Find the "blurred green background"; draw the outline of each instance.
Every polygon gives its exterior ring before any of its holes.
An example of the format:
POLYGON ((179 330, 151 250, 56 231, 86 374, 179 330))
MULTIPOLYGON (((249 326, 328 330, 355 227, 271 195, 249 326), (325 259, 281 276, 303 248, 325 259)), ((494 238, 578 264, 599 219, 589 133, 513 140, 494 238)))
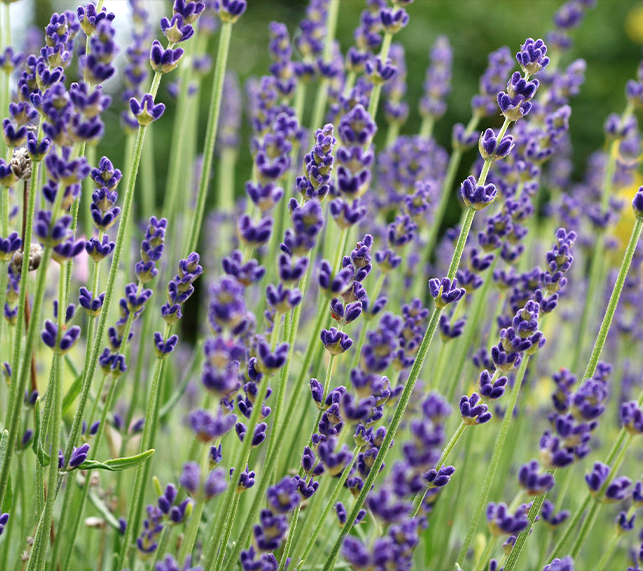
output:
MULTIPOLYGON (((507 44, 514 52, 526 37, 544 37, 551 28, 552 15, 564 2, 560 0, 416 0, 408 9, 411 23, 395 37, 406 49, 409 88, 407 97, 412 113, 402 132, 412 134, 419 129, 418 101, 420 97, 430 48, 438 34, 447 34, 454 51, 453 88, 447 113, 435 127, 435 138, 449 150, 451 127, 456 122, 467 122, 470 116, 469 98, 477 91, 478 78, 486 66, 488 52, 507 44)), ((603 144, 602 126, 607 114, 624 109, 624 83, 635 75, 641 56, 643 41, 643 2, 639 0, 599 0, 597 6, 589 11, 581 28, 573 32, 574 46, 561 63, 567 64, 579 56, 587 60, 586 82, 572 104, 571 132, 574 149, 575 177, 581 177, 587 156, 603 144)), ((305 11, 307 0, 248 0, 248 10, 234 29, 229 67, 237 71, 242 80, 267 73, 268 62, 267 47, 268 37, 267 24, 272 20, 285 22, 293 35, 305 11)), ((32 23, 44 27, 53 11, 76 8, 79 3, 68 0, 22 0, 12 6, 12 12, 22 5, 20 26, 32 23)), ((157 178, 163 181, 166 173, 174 104, 163 87, 159 97, 169 105, 166 116, 155 128, 154 142, 157 178)), ((106 117, 107 134, 99 149, 119 164, 124 147, 124 137, 118 125, 117 114, 124 104, 116 97, 111 112, 106 117)), ((352 44, 354 28, 366 0, 342 0, 337 35, 344 52, 352 44)), ((128 0, 107 0, 104 5, 118 14, 115 23, 122 42, 129 41, 128 0)), ((242 192, 242 184, 249 174, 248 127, 244 122, 244 134, 237 173, 237 193, 242 192)), ((171 13, 170 0, 148 0, 148 5, 158 38, 161 34, 157 23, 160 16, 171 13)), ((202 131, 206 122, 210 77, 204 79, 200 110, 202 131)), ((314 96, 310 89, 304 123, 309 121, 314 96)), ((215 53, 217 37, 211 39, 210 53, 215 53)), ((464 174, 470 162, 465 160, 462 167, 464 174)))

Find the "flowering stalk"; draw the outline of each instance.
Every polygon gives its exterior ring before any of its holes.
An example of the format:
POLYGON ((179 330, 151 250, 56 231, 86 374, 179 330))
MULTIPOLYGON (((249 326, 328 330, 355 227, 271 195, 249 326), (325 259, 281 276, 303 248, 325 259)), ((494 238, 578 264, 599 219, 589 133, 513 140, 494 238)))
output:
MULTIPOLYGON (((134 489, 128 513, 127 526, 119 559, 119 567, 123 568, 128 555, 133 535, 137 531, 144 499, 144 490, 151 468, 151 462, 146 462, 138 465, 136 471, 134 489)), ((149 390, 148 401, 146 409, 144 429, 140 447, 142 452, 153 448, 158 428, 158 415, 161 391, 160 387, 163 370, 164 358, 159 355, 156 362, 153 379, 149 390)), ((167 324, 163 336, 164 343, 170 337, 171 325, 167 324)))
MULTIPOLYGON (((606 231, 597 233, 596 241, 590 264, 589 279, 579 327, 580 332, 586 331, 594 305, 592 301, 596 298, 602 278, 602 273, 606 243, 606 231)), ((606 155, 607 159, 605 169, 601 200, 601 208, 603 212, 608 206, 613 193, 614 178, 618 153, 618 138, 612 136, 607 145, 606 155)), ((577 371, 583 352, 583 344, 585 337, 581 332, 574 350, 571 371, 577 371)), ((630 101, 620 119, 622 125, 630 118, 633 112, 633 106, 630 101)))
MULTIPOLYGON (((58 451, 60 447, 61 437, 62 409, 62 356, 55 352, 52 365, 54 372, 52 390, 51 394, 52 404, 51 433, 49 439, 51 444, 49 470, 46 499, 44 509, 40 515, 31 553, 27 567, 27 571, 32 571, 45 569, 49 542, 46 541, 53 517, 53 511, 56 495, 53 491, 57 488, 58 472, 58 451)), ((65 324, 65 307, 61 304, 65 297, 66 276, 62 265, 59 272, 58 308, 58 330, 55 342, 58 347, 62 338, 65 324)), ((63 196, 62 189, 57 194, 63 196)))
MULTIPOLYGON (((643 218, 638 214, 642 208, 635 206, 636 219, 614 287, 585 372, 584 378, 591 378, 594 374, 608 334, 618 303, 643 227, 643 218)), ((536 499, 529 512, 530 527, 518 537, 506 566, 507 571, 512 571, 523 548, 530 529, 538 514, 544 500, 545 495, 536 499)), ((551 552, 554 556, 561 551, 591 500, 591 496, 588 492, 582 504, 573 517, 565 532, 551 552)), ((627 434, 626 430, 622 428, 607 458, 607 462, 610 466, 626 439, 627 434)), ((578 551, 594 523, 588 515, 584 523, 588 526, 580 542, 578 551)), ((596 512, 600 504, 596 501, 590 512, 596 512)), ((622 459, 628 446, 623 446, 621 453, 622 459)), ((615 475, 616 469, 613 469, 611 475, 615 475)), ((643 195, 639 189, 638 197, 643 195)), ((639 201, 643 204, 643 200, 639 201)))
MULTIPOLYGON (((434 335, 437 329, 442 309, 436 306, 432 313, 426 332, 419 349, 408 379, 401 395, 380 450, 366 479, 362 490, 354 502, 345 524, 340 533, 324 566, 322 571, 329 571, 333 569, 344 539, 350 531, 370 491, 399 426, 401 422, 427 355, 434 335)), ((447 278, 453 281, 468 236, 475 212, 474 208, 468 207, 464 223, 452 259, 447 278)), ((484 184, 484 178, 487 174, 483 171, 480 184, 484 184)), ((507 124, 503 127, 506 131, 507 124)))
MULTIPOLYGON (((205 564, 204 571, 220 570, 224 559, 227 545, 233 526, 240 494, 237 490, 237 486, 233 484, 246 466, 248 461, 252 445, 252 435, 258 423, 262 408, 261 404, 265 399, 269 383, 268 374, 260 383, 252 413, 248 423, 247 432, 234 464, 233 479, 228 487, 222 500, 220 509, 210 537, 204 560, 205 564), (227 506, 226 514, 222 513, 227 506)), ((276 319, 271 336, 271 343, 273 351, 276 346, 279 331, 280 319, 276 319)), ((271 472, 265 472, 266 476, 271 472)))
MULTIPOLYGON (((368 112, 372 117, 376 117, 382 87, 381 83, 378 82, 374 84, 369 101, 368 112)), ((392 32, 387 31, 385 34, 383 39, 379 57, 383 63, 387 60, 393 36, 392 32)))
MULTIPOLYGON (((18 437, 18 433, 22 396, 26 388, 28 364, 33 350, 46 284, 46 270, 52 255, 52 248, 46 246, 38 273, 25 350, 25 371, 19 368, 21 349, 22 333, 27 297, 27 287, 28 263, 23 263, 21 270, 21 286, 19 294, 18 317, 16 326, 14 352, 12 361, 13 377, 10 389, 9 410, 6 425, 9 431, 9 437, 0 475, 0 506, 4 499, 10 475, 10 467, 15 444, 18 437)), ((33 185, 29 197, 24 227, 25 240, 33 234, 33 221, 37 190, 37 185, 33 185)), ((38 181, 39 167, 40 163, 36 161, 32 177, 32 181, 38 181)), ((58 211, 62 200, 62 191, 55 196, 61 195, 58 204, 58 211)), ((23 252, 27 252, 26 247, 23 243, 23 252)))
MULTIPOLYGON (((441 226, 451 195, 451 190, 454 184, 455 178, 459 168, 463 153, 462 147, 457 147, 450 155, 445 177, 442 183, 442 189, 439 202, 434 214, 432 223, 429 228, 429 232, 427 244, 423 250, 422 267, 426 267, 434 250, 441 226)), ((473 115, 466 127, 465 133, 465 137, 468 137, 475 131, 481 118, 477 115, 473 115)), ((426 297, 427 282, 419 285, 424 287, 424 294, 422 298, 426 297)))
MULTIPOLYGON (((459 553, 457 563, 462 565, 487 503, 488 496, 498 467, 503 450, 504 444, 507 436, 524 377, 531 356, 525 356, 522 361, 518 370, 510 396, 509 402, 505 411, 500 429, 494 446, 491 460, 481 490, 473 517, 471 520, 468 531, 459 553)), ((496 371, 494 375, 494 380, 496 380, 500 372, 496 371)))
MULTIPOLYGON (((328 63, 331 59, 333 42, 335 38, 339 9, 340 0, 330 0, 326 18, 326 35, 324 45, 323 59, 324 63, 328 63)), ((326 110, 328 94, 328 86, 326 77, 322 77, 319 83, 316 94, 311 121, 312 132, 323 124, 324 114, 326 110)))
POLYGON ((225 73, 227 62, 231 36, 234 20, 230 21, 223 21, 220 29, 219 44, 214 74, 213 83, 203 156, 203 163, 199 180, 197 199, 187 242, 187 251, 191 252, 195 250, 198 244, 199 236, 204 214, 216 139, 217 134, 225 73))

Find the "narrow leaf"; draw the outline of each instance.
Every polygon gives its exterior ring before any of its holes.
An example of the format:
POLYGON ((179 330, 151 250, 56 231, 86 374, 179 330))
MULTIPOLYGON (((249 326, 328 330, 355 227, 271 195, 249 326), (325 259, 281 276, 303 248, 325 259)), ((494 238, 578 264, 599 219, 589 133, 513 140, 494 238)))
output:
POLYGON ((87 460, 80 465, 78 469, 85 470, 91 470, 95 469, 99 470, 116 471, 122 471, 136 466, 142 463, 152 456, 155 450, 151 449, 135 456, 112 459, 103 462, 92 460, 87 460))
POLYGON ((121 527, 119 522, 116 518, 110 511, 103 501, 93 492, 89 492, 89 499, 92 504, 105 520, 108 524, 120 533, 121 533, 121 527))

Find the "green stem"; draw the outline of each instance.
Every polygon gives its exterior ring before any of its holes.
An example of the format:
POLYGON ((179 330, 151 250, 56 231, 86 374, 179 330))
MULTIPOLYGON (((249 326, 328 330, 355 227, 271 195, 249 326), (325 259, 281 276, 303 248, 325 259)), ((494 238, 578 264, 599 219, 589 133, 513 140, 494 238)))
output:
MULTIPOLYGON (((233 211, 235 200, 235 169, 238 153, 236 148, 230 147, 224 147, 221 152, 219 164, 217 203, 217 210, 228 213, 233 211)), ((287 200, 284 197, 284 202, 287 200)))
MULTIPOLYGON (((266 490, 270 482, 271 475, 278 464, 281 450, 284 448, 283 443, 284 436, 289 432, 289 425, 282 422, 280 431, 272 430, 270 437, 264 467, 252 505, 246 517, 244 525, 225 567, 225 571, 230 571, 236 566, 240 552, 245 547, 264 500, 266 490)), ((307 385, 305 381, 315 349, 319 344, 310 342, 307 346, 299 376, 294 385, 295 395, 289 399, 289 405, 284 418, 293 419, 296 411, 301 407, 301 402, 306 392, 307 385)), ((280 381, 287 384, 294 346, 299 324, 302 303, 294 309, 292 328, 288 340, 290 344, 288 358, 281 374, 286 377, 280 381)), ((326 317, 323 311, 317 310, 317 317, 310 339, 318 339, 326 317)), ((300 288, 303 294, 305 287, 302 281, 300 288)), ((320 302, 325 298, 321 297, 320 302)))
MULTIPOLYGON (((168 221, 168 227, 172 228, 177 209, 177 200, 181 183, 181 174, 185 175, 186 166, 185 161, 186 136, 189 129, 189 118, 190 106, 188 102, 188 91, 192 66, 192 56, 196 48, 196 37, 187 46, 185 55, 186 61, 180 71, 180 89, 177 100, 176 110, 172 133, 172 143, 170 153, 170 161, 163 205, 163 215, 168 221)), ((150 214, 151 210, 145 213, 150 214)))
MULTIPOLYGON (((26 384, 26 375, 24 379, 25 386, 22 386, 22 377, 19 370, 23 324, 27 299, 28 263, 22 263, 18 307, 18 315, 15 332, 14 350, 11 363, 13 372, 13 376, 10 387, 6 421, 5 428, 9 429, 9 437, 0 475, 0 506, 3 502, 10 474, 10 467, 13 453, 18 436, 20 409, 26 384)), ((33 227, 33 220, 37 190, 37 186, 25 181, 25 190, 28 197, 28 204, 22 207, 27 209, 23 231, 24 241, 30 243, 33 227), (28 186, 32 186, 31 191, 28 186)), ((40 271, 38 277, 36 292, 42 291, 40 305, 36 306, 38 295, 34 299, 33 309, 38 311, 38 321, 45 287, 45 271, 40 271)), ((45 249, 41 264, 48 265, 51 258, 51 249, 45 249)), ((32 181, 38 181, 39 161, 33 169, 32 181)), ((29 251, 23 243, 23 253, 29 251)), ((29 325, 34 321, 34 312, 32 309, 32 320, 29 325)), ((0 310, 4 312, 4 306, 0 310)), ((38 136, 40 138, 41 130, 38 136)))
POLYGON ((232 28, 232 22, 224 22, 221 26, 216 64, 214 74, 212 92, 203 155, 203 165, 200 175, 196 205, 194 215, 190 229, 190 234, 187 242, 188 246, 187 252, 196 251, 203 218, 210 179, 215 144, 217 134, 225 73, 229 50, 232 28))
MULTIPOLYGON (((471 520, 465 540, 461 547, 457 560, 458 564, 462 566, 468 550, 483 513, 485 509, 490 489, 493 482, 502 453, 520 391, 522 383, 530 358, 531 357, 525 354, 517 372, 511 394, 493 450, 492 458, 485 477, 473 517, 471 520)), ((493 383, 498 377, 501 371, 496 371, 492 380, 493 383)))
MULTIPOLYGON (((259 419, 267 391, 269 380, 266 376, 259 385, 259 389, 248 425, 246 435, 234 465, 233 480, 228 487, 221 501, 223 506, 230 506, 225 512, 225 518, 222 513, 223 509, 219 510, 219 516, 212 528, 212 533, 207 545, 204 568, 206 571, 219 570, 226 552, 227 543, 234 520, 239 495, 233 482, 238 481, 239 476, 248 463, 252 442, 252 436, 259 419), (221 545, 218 541, 223 538, 221 545)), ((271 473, 264 468, 266 474, 271 473)), ((279 321, 275 321, 276 328, 279 321)))
MULTIPOLYGON (((59 474, 58 467, 58 451, 60 447, 61 437, 62 411, 62 356, 56 352, 53 360, 54 374, 52 392, 52 416, 50 424, 51 432, 49 436, 50 450, 50 459, 48 479, 48 492, 46 496, 44 509, 40 516, 31 555, 27 567, 27 571, 41 570, 45 569, 47 555, 49 530, 52 522, 54 505, 56 497, 55 491, 59 474)), ((58 306, 58 334, 56 340, 56 347, 60 344, 63 334, 66 313, 65 308, 62 304, 65 298, 66 282, 65 268, 61 265, 59 275, 58 306)), ((63 195, 62 190, 58 194, 63 195)))
POLYGON ((619 533, 615 532, 611 541, 607 549, 600 560, 597 567, 595 571, 603 571, 606 567, 612 556, 618 544, 620 537, 619 533))
MULTIPOLYGON (((448 443, 435 466, 438 471, 444 464, 463 434, 468 425, 463 422, 461 422, 448 443)), ((416 517, 420 509, 428 491, 428 490, 418 493, 414 499, 413 504, 412 516, 416 517)))
POLYGON ((605 314, 602 321, 585 373, 584 378, 590 378, 594 373, 608 334, 629 269, 643 228, 643 218, 637 217, 620 267, 616 282, 612 291, 605 314))
POLYGON ((423 117, 419 134, 422 137, 427 140, 431 138, 435 121, 433 115, 428 114, 423 117))
MULTIPOLYGON (((442 189, 439 202, 429 229, 429 234, 427 244, 424 250, 421 269, 426 267, 434 250, 437 240, 442 222, 447 209, 448 204, 451 197, 451 193, 460 164, 462 158, 463 152, 461 148, 457 148, 451 153, 445 177, 442 184, 442 189)), ((466 136, 470 135, 477 127, 480 119, 477 115, 473 115, 466 127, 465 132, 466 136)), ((425 282, 424 286, 426 289, 427 285, 425 282)))
MULTIPOLYGON (((382 83, 374 83, 369 102, 368 111, 372 118, 375 119, 377 113, 382 86, 382 83)), ((380 51, 379 57, 384 64, 386 62, 392 41, 393 35, 391 32, 386 32, 383 39, 380 51)))
POLYGON ((301 508, 301 503, 297 505, 291 517, 289 529, 286 543, 284 547, 279 566, 278 571, 284 571, 287 559, 291 549, 300 512, 301 508))
MULTIPOLYGON (((340 0, 330 0, 327 12, 326 29, 326 35, 323 56, 323 60, 326 64, 332 60, 332 48, 335 37, 338 17, 340 0)), ((326 78, 322 77, 318 84, 313 111, 310 127, 313 137, 316 130, 322 126, 328 95, 328 82, 326 78)))
MULTIPOLYGON (((362 490, 353 504, 346 523, 332 549, 331 553, 324 566, 323 571, 331 571, 334 565, 344 540, 350 531, 372 487, 400 424, 425 361, 435 333, 437 329, 442 309, 436 307, 432 314, 424 337, 419 348, 417 356, 397 405, 387 433, 362 490)), ((468 208, 461 232, 457 242, 447 277, 453 281, 460 261, 475 213, 474 209, 468 208)))
POLYGON ((457 359, 455 367, 453 370, 452 383, 448 386, 447 399, 452 400, 460 380, 463 368, 468 355, 469 348, 473 346, 473 341, 481 323, 485 313, 487 298, 492 280, 493 272, 498 262, 499 257, 497 254, 492 264, 486 273, 483 284, 479 290, 474 293, 474 298, 470 313, 470 317, 465 324, 464 334, 460 339, 456 340, 457 346, 455 352, 457 359))
MULTIPOLYGON (((124 568, 134 534, 138 529, 144 497, 144 490, 152 463, 148 461, 137 466, 133 493, 127 520, 127 526, 119 558, 119 569, 124 568)), ((148 397, 143 435, 141 441, 140 452, 153 448, 158 426, 158 414, 160 398, 160 391, 161 377, 163 370, 164 359, 157 358, 154 374, 148 397)), ((171 331, 171 325, 166 325, 163 337, 166 341, 171 331)))
MULTIPOLYGON (((342 474, 334 488, 330 499, 326 502, 326 506, 321 516, 313 519, 318 522, 305 547, 300 561, 294 560, 297 564, 297 568, 306 560, 314 546, 316 539, 320 533, 332 508, 333 509, 349 475, 350 471, 347 466, 342 474)), ((353 453, 353 458, 355 462, 358 455, 363 447, 356 446, 353 453)))
POLYGON ((203 510, 205 503, 205 499, 201 498, 196 504, 182 541, 177 560, 183 562, 190 553, 191 555, 196 540, 203 510))

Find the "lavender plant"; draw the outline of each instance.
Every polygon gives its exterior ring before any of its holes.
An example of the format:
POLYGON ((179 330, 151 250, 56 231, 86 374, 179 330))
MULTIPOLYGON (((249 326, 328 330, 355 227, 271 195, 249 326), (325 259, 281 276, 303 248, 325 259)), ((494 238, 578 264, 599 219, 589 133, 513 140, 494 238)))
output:
POLYGON ((569 120, 587 68, 583 60, 571 60, 571 30, 580 26, 593 0, 569 0, 556 13, 548 36, 491 52, 467 123, 454 125, 450 153, 434 138, 434 126, 444 116, 451 91, 453 48, 445 35, 435 37, 418 106, 422 119, 417 134, 409 134, 408 83, 404 46, 392 38, 413 23, 409 0, 366 0, 354 33, 354 44, 343 53, 336 36, 341 0, 311 0, 297 31, 279 22, 268 23, 270 65, 266 75, 248 80, 244 99, 229 51, 233 30, 248 8, 246 0, 175 0, 160 22, 152 22, 143 0, 131 0, 131 45, 117 45, 118 18, 102 0, 52 15, 39 49, 12 47, 7 2, 1 39, 0 108, 4 110, 0 165, 0 358, 3 378, 0 447, 0 569, 220 571, 467 569, 640 569, 643 549, 633 537, 643 491, 636 468, 643 415, 640 371, 643 187, 635 188, 642 144, 636 114, 643 105, 643 64, 625 88, 625 112, 607 117, 604 148, 591 156, 583 183, 572 183, 569 120), (124 163, 118 166, 103 138, 117 108, 126 139, 124 163), (456 191, 460 224, 443 229, 461 162, 477 144, 477 155, 456 191), (249 119, 251 171, 238 183, 242 115, 249 119), (170 155, 161 159, 151 150, 150 130, 172 129, 170 155), (212 36, 219 34, 209 103, 199 97, 208 81, 212 36), (169 165, 165 193, 158 192, 154 169, 160 159, 169 165), (176 101, 174 125, 168 127, 163 86, 176 101), (207 115, 204 142, 199 136, 199 110, 207 115), (124 70, 117 69, 117 53, 127 54, 124 70))

